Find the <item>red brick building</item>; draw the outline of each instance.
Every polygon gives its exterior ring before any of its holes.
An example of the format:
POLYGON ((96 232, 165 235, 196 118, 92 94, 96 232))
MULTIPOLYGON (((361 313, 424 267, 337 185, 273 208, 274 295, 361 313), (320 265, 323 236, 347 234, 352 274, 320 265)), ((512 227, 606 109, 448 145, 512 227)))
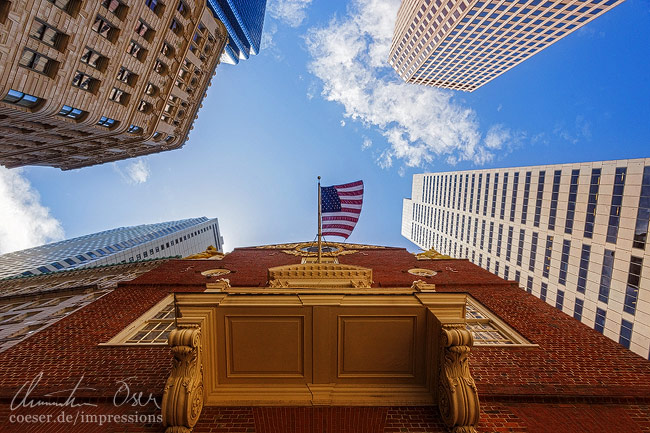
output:
MULTIPOLYGON (((130 282, 0 354, 0 431, 165 432, 161 412, 168 411, 179 365, 202 367, 184 375, 186 384, 202 371, 201 404, 188 404, 189 418, 198 417, 194 432, 448 432, 438 407, 443 392, 437 386, 445 368, 436 361, 437 342, 424 351, 420 333, 432 342, 458 310, 463 312, 462 324, 474 337, 468 364, 480 401, 478 432, 650 432, 650 362, 637 355, 517 287, 464 260, 417 257, 400 248, 332 244, 316 277, 314 258, 306 244, 240 248, 216 260, 172 260, 130 282), (178 332, 194 332, 193 341, 171 347, 164 343, 174 325, 185 326, 203 316, 201 337, 191 328, 171 334, 174 341, 184 338, 178 332), (291 346, 293 323, 299 323, 299 369, 293 373, 291 346), (369 359, 359 358, 353 346, 329 346, 325 334, 362 346, 369 359), (333 316, 339 331, 322 330, 318 322, 333 316), (198 364, 184 363, 182 356, 195 346, 198 364), (409 345, 397 338, 402 329, 414 329, 409 345), (414 306, 417 300, 435 315, 420 315, 414 306), (332 378, 326 378, 330 360, 338 366, 332 378), (377 302, 383 314, 364 311, 377 302), (258 311, 256 322, 244 318, 249 311, 258 311), (426 319, 407 319, 407 310, 426 319), (222 353, 219 349, 224 341, 233 343, 222 353), (267 315, 267 304, 281 312, 267 315), (275 331, 287 328, 281 340, 275 331), (172 354, 178 363, 172 368, 172 354)), ((164 416, 170 431, 182 431, 181 401, 178 414, 164 416)), ((472 420, 456 423, 457 431, 471 431, 472 420)))

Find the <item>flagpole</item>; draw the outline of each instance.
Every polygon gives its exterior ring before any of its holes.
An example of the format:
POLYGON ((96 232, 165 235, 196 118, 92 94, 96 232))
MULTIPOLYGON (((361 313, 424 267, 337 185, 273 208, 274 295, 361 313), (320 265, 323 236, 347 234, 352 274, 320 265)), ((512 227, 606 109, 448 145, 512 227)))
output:
POLYGON ((321 247, 322 231, 321 226, 322 228, 321 217, 321 188, 320 181, 321 177, 319 175, 318 178, 318 252, 317 263, 321 263, 321 247))

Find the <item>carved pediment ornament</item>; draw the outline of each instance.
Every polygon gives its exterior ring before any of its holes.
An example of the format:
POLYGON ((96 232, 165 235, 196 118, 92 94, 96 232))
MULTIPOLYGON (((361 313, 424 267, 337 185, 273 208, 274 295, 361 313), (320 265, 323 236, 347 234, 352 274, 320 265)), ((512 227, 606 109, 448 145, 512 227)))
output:
POLYGON ((436 250, 432 248, 428 250, 421 253, 418 253, 414 254, 417 260, 428 260, 449 259, 453 259, 450 256, 442 254, 436 251, 436 250))
MULTIPOLYGON (((322 242, 322 256, 327 257, 334 257, 342 255, 354 254, 363 249, 382 249, 386 247, 378 246, 357 244, 353 244, 333 242, 322 242)), ((260 246, 256 248, 261 249, 280 249, 283 253, 303 257, 317 256, 317 251, 314 242, 303 242, 299 243, 294 243, 260 246)))
POLYGON ((344 265, 333 263, 307 263, 275 267, 268 269, 268 287, 279 288, 370 288, 372 283, 372 270, 358 266, 344 265))
POLYGON ((435 284, 429 283, 427 283, 421 280, 417 280, 412 283, 411 289, 421 292, 434 292, 436 291, 435 284))
POLYGON ((179 326, 170 332, 168 343, 171 347, 173 357, 172 364, 172 370, 164 388, 162 403, 162 416, 163 424, 166 428, 165 433, 190 433, 197 422, 202 411, 204 394, 203 387, 203 375, 201 337, 199 325, 177 325, 179 326))
POLYGON ((440 368, 438 391, 438 404, 444 423, 455 433, 476 433, 476 429, 479 419, 479 404, 477 388, 469 370, 469 354, 473 341, 472 334, 466 328, 464 324, 443 325, 441 332, 441 345, 440 368))

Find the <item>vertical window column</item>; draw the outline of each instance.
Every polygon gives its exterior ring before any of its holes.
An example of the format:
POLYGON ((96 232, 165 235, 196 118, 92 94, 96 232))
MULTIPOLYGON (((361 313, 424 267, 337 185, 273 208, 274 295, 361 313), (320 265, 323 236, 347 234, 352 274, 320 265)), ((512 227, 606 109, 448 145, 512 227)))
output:
POLYGON ((513 190, 511 204, 510 216, 509 218, 511 222, 514 222, 516 206, 517 195, 518 185, 519 176, 519 172, 515 172, 517 173, 514 173, 513 182, 513 190))
POLYGON ((554 237, 549 235, 547 237, 545 249, 544 258, 543 277, 548 278, 549 276, 550 267, 552 251, 554 237))
POLYGON ((512 246, 513 238, 513 228, 511 225, 508 229, 508 234, 506 246, 506 252, 505 259, 508 263, 510 261, 511 255, 512 246))
POLYGON ((489 191, 490 177, 490 173, 487 173, 486 176, 485 188, 484 197, 483 212, 483 216, 486 216, 487 214, 488 205, 489 191))
POLYGON ((629 350, 630 347, 631 337, 632 335, 633 323, 623 319, 622 318, 620 332, 619 343, 629 350))
POLYGON ((506 198, 507 194, 508 178, 509 173, 504 173, 502 192, 501 202, 500 217, 503 221, 505 214, 506 198))
POLYGON ((623 310, 628 313, 634 315, 636 311, 640 281, 643 263, 643 258, 632 256, 630 262, 629 271, 623 310))
POLYGON ((528 293, 532 294, 533 286, 533 278, 532 276, 528 276, 527 281, 527 289, 526 289, 528 293))
POLYGON ((472 178, 470 190, 469 207, 469 212, 472 213, 474 197, 475 178, 475 174, 472 174, 472 178))
POLYGON ((538 242, 538 233, 533 231, 532 238, 530 255, 529 266, 529 270, 534 273, 536 257, 536 253, 538 242))
POLYGON ((606 303, 608 303, 611 280, 613 268, 614 256, 614 251, 606 249, 604 253, 600 284, 599 291, 599 301, 606 303))
POLYGON ((579 177, 580 169, 576 169, 572 170, 571 181, 569 193, 568 207, 567 210, 565 226, 565 233, 570 234, 572 233, 573 226, 575 213, 577 192, 578 191, 579 177))
POLYGON ((590 256, 590 245, 585 244, 582 248, 580 267, 578 276, 577 289, 578 293, 585 293, 586 285, 586 281, 588 273, 589 262, 590 256))
POLYGON ((650 220, 650 166, 645 166, 642 181, 642 186, 640 196, 636 223, 635 228, 633 246, 634 248, 645 249, 647 239, 649 222, 650 220))
POLYGON ((500 258, 501 252, 502 241, 503 235, 503 224, 499 224, 497 239, 496 256, 500 258))
POLYGON ((530 186, 531 182, 532 172, 528 171, 530 172, 526 172, 525 176, 524 193, 522 207, 521 224, 526 224, 527 216, 528 205, 530 193, 530 186))
POLYGON ((606 241, 610 243, 616 243, 620 219, 620 214, 625 183, 626 171, 626 167, 618 167, 616 171, 615 179, 610 211, 610 215, 608 225, 606 241))
POLYGON ((525 233, 525 230, 521 228, 519 238, 519 242, 517 256, 517 263, 516 261, 517 266, 521 266, 522 262, 523 252, 525 233))
POLYGON ((599 188, 601 171, 599 168, 593 168, 591 174, 590 187, 589 192, 585 224, 584 235, 587 238, 592 238, 593 234, 596 211, 599 188))
POLYGON ((487 252, 490 253, 492 252, 493 232, 494 232, 494 222, 490 222, 489 232, 488 241, 487 252))
POLYGON ((476 197, 476 210, 475 208, 476 214, 479 214, 480 202, 481 191, 482 181, 482 175, 483 174, 479 173, 478 178, 478 185, 476 197))
POLYGON ((576 320, 581 321, 584 304, 584 300, 577 298, 575 300, 574 312, 573 316, 576 320))
POLYGON ((552 190, 550 206, 549 221, 548 226, 548 230, 554 230, 555 228, 559 191, 561 179, 561 170, 554 171, 554 176, 552 190))
POLYGON ((560 290, 557 291, 556 302, 556 308, 560 310, 561 312, 563 309, 564 295, 564 291, 560 290))
POLYGON ((539 227, 540 222, 541 210, 543 198, 544 185, 545 177, 545 171, 540 171, 539 174, 537 195, 535 211, 534 220, 534 226, 539 227))
POLYGON ((493 217, 494 219, 496 210, 497 202, 498 187, 499 173, 495 173, 494 178, 493 194, 492 201, 492 205, 490 214, 492 219, 493 217))
POLYGON ((596 311, 594 329, 599 332, 603 334, 606 321, 606 310, 600 309, 602 308, 597 308, 596 311))
POLYGON ((566 282, 568 263, 570 251, 571 240, 563 240, 563 246, 560 265, 559 276, 558 283, 566 286, 566 282))
POLYGON ((540 298, 541 300, 546 301, 548 289, 548 287, 547 283, 543 282, 541 283, 540 298))

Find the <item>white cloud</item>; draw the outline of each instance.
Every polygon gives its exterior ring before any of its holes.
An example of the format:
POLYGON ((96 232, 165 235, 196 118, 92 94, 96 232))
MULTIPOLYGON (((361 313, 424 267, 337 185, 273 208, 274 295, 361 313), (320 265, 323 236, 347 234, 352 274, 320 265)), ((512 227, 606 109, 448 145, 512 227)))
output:
POLYGON ((10 170, 0 166, 0 222, 0 254, 32 247, 63 239, 64 231, 59 221, 51 215, 49 209, 41 204, 39 194, 23 176, 20 169, 10 170))
POLYGON ((150 175, 149 165, 142 159, 138 159, 138 160, 130 162, 124 168, 124 170, 120 167, 119 163, 113 163, 113 167, 127 183, 134 184, 138 184, 145 183, 148 179, 150 175))
POLYGON ((371 147, 373 143, 372 142, 369 138, 365 137, 364 138, 362 145, 362 150, 365 150, 371 147))
POLYGON ((280 20, 293 27, 299 27, 306 18, 306 10, 312 1, 313 0, 272 0, 267 3, 267 10, 271 17, 280 20))
POLYGON ((387 63, 396 15, 400 4, 400 0, 355 0, 349 8, 345 18, 332 18, 327 27, 310 29, 306 37, 307 46, 312 58, 309 68, 323 83, 322 96, 327 100, 343 104, 345 116, 362 122, 367 126, 377 127, 391 145, 381 153, 377 160, 381 167, 390 167, 396 159, 408 166, 420 166, 442 156, 450 163, 466 161, 482 164, 491 160, 511 133, 502 126, 492 127, 484 138, 480 131, 476 114, 471 108, 465 107, 454 101, 452 92, 439 89, 407 84, 402 81, 387 63))
POLYGON ((344 120, 341 120, 340 123, 341 127, 345 127, 346 123, 344 120))

